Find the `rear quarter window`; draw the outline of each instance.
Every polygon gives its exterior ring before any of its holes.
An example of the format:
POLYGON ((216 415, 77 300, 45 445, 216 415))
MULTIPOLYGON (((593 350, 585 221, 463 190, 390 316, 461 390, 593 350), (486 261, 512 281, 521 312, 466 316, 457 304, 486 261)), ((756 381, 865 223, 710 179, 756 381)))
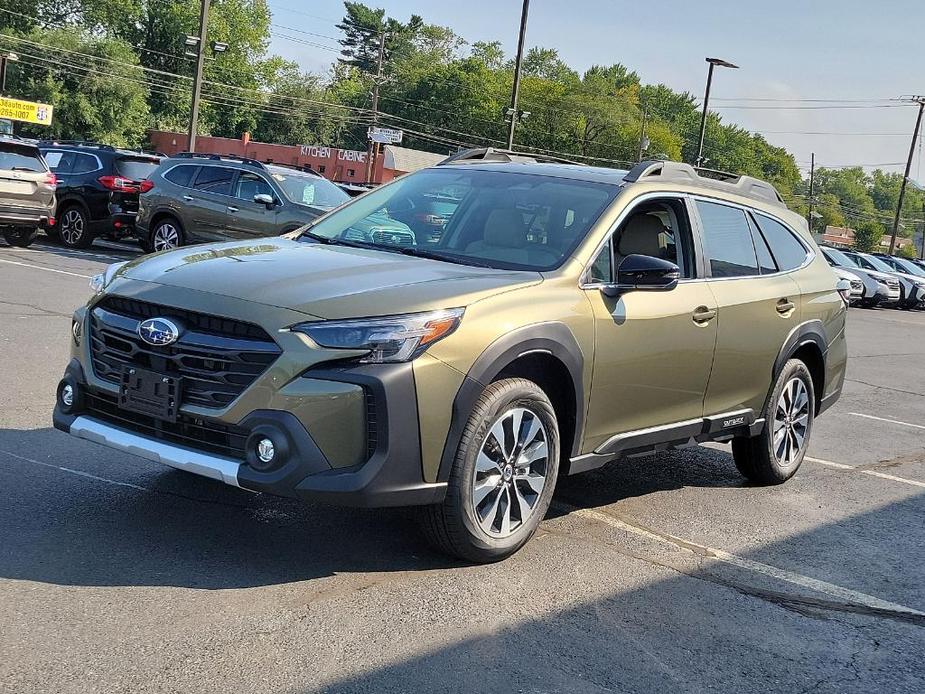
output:
POLYGON ((80 153, 75 153, 74 157, 74 161, 71 169, 71 173, 78 174, 94 172, 101 168, 100 164, 96 157, 92 155, 80 153))
POLYGON ((761 232, 767 242, 776 261, 782 271, 798 268, 805 262, 808 252, 804 246, 786 226, 767 216, 757 213, 755 217, 761 232))

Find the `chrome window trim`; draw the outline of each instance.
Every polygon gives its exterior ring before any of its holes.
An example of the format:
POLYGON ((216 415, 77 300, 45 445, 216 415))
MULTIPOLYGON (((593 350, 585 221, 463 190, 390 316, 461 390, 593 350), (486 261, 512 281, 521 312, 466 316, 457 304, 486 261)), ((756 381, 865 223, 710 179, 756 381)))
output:
MULTIPOLYGON (((188 166, 200 169, 210 165, 214 168, 221 168, 230 169, 237 172, 238 176, 243 173, 252 173, 265 181, 273 191, 277 189, 264 177, 260 174, 249 170, 241 169, 231 166, 216 166, 213 164, 192 163, 183 161, 184 162, 178 162, 163 171, 160 176, 172 184, 177 187, 229 198, 240 201, 245 200, 236 196, 210 191, 202 191, 190 185, 180 185, 166 178, 167 174, 176 168, 183 166, 188 166)), ((276 207, 282 207, 286 204, 280 199, 285 196, 274 196, 281 200, 276 205, 276 207)), ((237 178, 235 178, 233 183, 237 184, 237 178)), ((191 177, 190 182, 194 181, 191 177)))
POLYGON ((55 147, 51 147, 46 150, 52 152, 71 153, 77 155, 85 155, 91 157, 96 161, 97 167, 94 169, 86 171, 75 172, 73 171, 61 174, 62 176, 77 175, 84 175, 94 173, 98 171, 102 171, 104 167, 99 157, 93 153, 65 148, 55 147))

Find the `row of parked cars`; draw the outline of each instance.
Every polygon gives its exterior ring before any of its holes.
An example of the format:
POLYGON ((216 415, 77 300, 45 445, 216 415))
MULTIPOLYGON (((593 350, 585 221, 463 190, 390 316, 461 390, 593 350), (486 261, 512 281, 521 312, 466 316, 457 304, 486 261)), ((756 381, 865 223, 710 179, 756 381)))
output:
POLYGON ((925 306, 925 261, 912 259, 881 253, 872 254, 823 246, 821 250, 826 260, 839 278, 849 280, 851 284, 851 304, 865 307, 888 306, 905 309, 919 308, 925 306))

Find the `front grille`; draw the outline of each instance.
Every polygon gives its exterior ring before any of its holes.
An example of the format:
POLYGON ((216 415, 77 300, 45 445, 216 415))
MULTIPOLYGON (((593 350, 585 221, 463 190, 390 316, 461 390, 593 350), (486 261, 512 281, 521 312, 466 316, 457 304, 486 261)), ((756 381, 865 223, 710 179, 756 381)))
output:
POLYGON ((168 422, 144 415, 127 412, 119 408, 116 397, 108 394, 87 392, 85 402, 87 414, 113 425, 159 440, 185 446, 205 452, 238 459, 245 458, 245 444, 249 431, 237 427, 200 419, 181 414, 175 422, 168 422))
POLYGON ((852 290, 860 291, 863 290, 863 283, 859 280, 851 280, 850 283, 852 290))
POLYGON ((379 244, 406 247, 415 245, 415 237, 404 230, 374 229, 370 235, 373 242, 379 244))
POLYGON ((137 367, 181 379, 181 403, 215 409, 227 406, 262 374, 281 353, 279 346, 258 326, 229 319, 117 297, 107 297, 92 310, 90 324, 90 345, 93 370, 100 379, 118 385, 125 367, 137 367), (167 346, 152 346, 141 340, 137 332, 139 322, 150 317, 168 317, 182 327, 179 341, 167 346))
POLYGON ((900 285, 899 281, 893 278, 888 278, 886 281, 887 286, 893 289, 899 289, 900 285))

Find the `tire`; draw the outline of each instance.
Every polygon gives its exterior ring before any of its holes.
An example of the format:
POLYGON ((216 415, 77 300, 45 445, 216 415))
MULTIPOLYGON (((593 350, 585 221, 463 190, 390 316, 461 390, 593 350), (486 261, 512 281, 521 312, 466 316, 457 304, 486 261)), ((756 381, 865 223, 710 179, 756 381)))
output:
POLYGON ((146 241, 148 252, 156 252, 175 249, 185 245, 185 234, 179 221, 170 216, 161 218, 153 225, 146 241))
POLYGON ((23 247, 28 247, 36 238, 38 231, 37 229, 19 228, 14 230, 4 231, 3 236, 6 241, 10 246, 23 247))
POLYGON ((548 397, 535 383, 521 378, 510 378, 491 383, 483 392, 473 409, 462 435, 448 482, 447 493, 443 503, 423 508, 423 527, 428 539, 441 551, 472 562, 483 563, 499 561, 513 554, 532 537, 548 509, 554 491, 559 465, 560 446, 557 419, 548 397), (520 453, 526 450, 531 450, 532 462, 520 453), (514 428, 519 421, 520 426, 516 439, 514 428))
POLYGON ((803 461, 810 439, 815 412, 815 397, 812 377, 805 363, 797 359, 791 359, 784 365, 766 404, 764 414, 766 423, 762 433, 754 437, 740 437, 733 440, 732 445, 733 456, 737 469, 750 481, 763 485, 781 484, 793 476, 803 461), (783 432, 783 437, 775 444, 775 432, 783 432))
POLYGON ((94 239, 89 228, 89 220, 85 211, 80 206, 72 205, 63 209, 56 223, 56 232, 59 242, 69 248, 76 248, 81 249, 89 247, 94 239))

